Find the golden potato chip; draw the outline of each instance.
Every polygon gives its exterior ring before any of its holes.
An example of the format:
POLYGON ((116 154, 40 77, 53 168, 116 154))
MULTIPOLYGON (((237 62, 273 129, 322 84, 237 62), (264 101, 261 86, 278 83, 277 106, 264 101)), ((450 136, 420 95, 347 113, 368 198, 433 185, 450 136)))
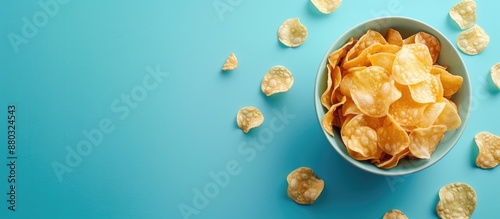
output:
POLYGON ((385 40, 386 38, 387 43, 394 45, 401 46, 403 45, 403 40, 401 35, 400 32, 391 28, 387 30, 386 36, 385 40))
POLYGON ((379 32, 372 30, 368 30, 364 35, 360 37, 360 38, 356 43, 348 52, 346 56, 344 61, 346 62, 357 57, 361 52, 370 46, 376 43, 384 44, 388 44, 387 43, 385 39, 379 32))
POLYGON ((446 105, 446 103, 444 102, 437 102, 430 104, 426 105, 425 110, 424 108, 423 114, 420 118, 415 124, 415 126, 421 128, 425 128, 429 127, 435 123, 438 117, 442 112, 446 105))
POLYGON ((320 12, 324 14, 329 14, 333 12, 339 7, 342 2, 342 0, 311 0, 311 1, 320 12))
POLYGON ((461 119, 456 109, 450 101, 444 98, 443 98, 439 101, 445 103, 445 106, 441 113, 436 120, 434 124, 437 125, 446 125, 448 131, 449 130, 453 130, 457 128, 461 125, 461 119))
POLYGON ((398 153, 392 156, 387 154, 382 159, 378 160, 374 160, 374 164, 378 167, 380 168, 389 169, 394 167, 397 166, 398 162, 403 158, 409 154, 409 150, 410 149, 406 148, 405 149, 398 153))
POLYGON ((331 106, 327 113, 324 116, 322 120, 322 126, 325 131, 332 136, 334 136, 333 129, 333 125, 334 117, 338 115, 339 114, 335 114, 335 110, 340 106, 346 102, 346 98, 345 95, 341 102, 335 104, 331 106))
POLYGON ((496 167, 500 161, 500 137, 488 132, 481 132, 475 135, 475 141, 479 149, 479 152, 476 159, 476 165, 481 168, 488 169, 496 167))
MULTIPOLYGON (((324 107, 328 109, 332 106, 331 97, 333 90, 333 86, 332 88, 333 83, 333 79, 334 75, 331 73, 334 71, 332 66, 329 64, 327 64, 327 73, 328 71, 327 78, 327 87, 321 97, 321 102, 324 107)), ((338 68, 338 66, 335 66, 335 68, 338 68)))
POLYGON ((422 159, 430 159, 431 155, 434 151, 441 140, 442 140, 447 129, 445 125, 436 125, 426 128, 417 128, 412 131, 409 135, 410 143, 409 148, 410 152, 414 157, 422 159))
POLYGON ((394 81, 385 69, 377 66, 370 66, 364 70, 354 73, 352 80, 352 84, 350 88, 350 93, 352 98, 359 110, 361 110, 366 115, 374 117, 380 117, 384 116, 388 113, 389 107, 392 103, 401 97, 401 92, 394 86, 394 81))
POLYGON ((437 38, 430 34, 424 32, 420 32, 415 35, 415 43, 420 43, 426 45, 428 48, 434 64, 435 62, 436 64, 438 56, 441 50, 441 46, 439 41, 437 38))
POLYGON ((313 204, 318 197, 321 193, 324 187, 324 181, 315 174, 311 168, 304 167, 300 167, 288 174, 287 178, 288 186, 287 190, 288 196, 298 204, 313 204))
POLYGON ((355 67, 369 66, 370 62, 368 58, 369 55, 374 54, 381 52, 395 53, 399 51, 401 47, 394 45, 390 44, 386 44, 374 43, 362 51, 358 56, 354 58, 349 60, 345 60, 342 66, 345 69, 349 69, 355 67))
POLYGON ((382 219, 408 219, 408 217, 401 211, 397 209, 392 209, 394 210, 389 211, 386 213, 385 214, 382 219))
POLYGON ((347 51, 351 49, 355 42, 354 38, 351 37, 343 46, 330 54, 328 58, 328 63, 332 66, 337 66, 340 60, 346 56, 347 52, 347 51))
POLYGON ((436 77, 432 75, 433 76, 429 77, 423 81, 420 82, 415 84, 409 85, 409 89, 412 97, 415 102, 422 103, 434 103, 438 97, 442 97, 443 92, 442 89, 441 84, 436 77))
POLYGON ((402 96, 392 104, 391 104, 389 108, 389 112, 395 121, 402 126, 405 126, 409 127, 414 126, 423 118, 424 111, 427 105, 420 103, 414 101, 408 88, 404 86, 400 86, 400 91, 401 89, 402 96))
POLYGON ((462 30, 466 29, 470 27, 475 24, 476 20, 476 4, 474 1, 470 0, 466 0, 459 2, 452 7, 449 12, 449 16, 457 23, 462 30))
POLYGON ((500 89, 500 63, 498 63, 491 67, 490 72, 491 78, 495 85, 500 89))
POLYGON ((297 47, 304 43, 307 37, 308 33, 307 28, 300 22, 298 18, 293 18, 285 21, 280 27, 278 31, 278 38, 280 42, 289 47, 297 47))
POLYGON ((443 88, 443 96, 448 97, 450 97, 458 91, 461 87, 463 83, 463 79, 461 76, 452 74, 446 70, 439 67, 437 67, 433 66, 431 70, 432 75, 433 74, 439 74, 441 83, 443 88))
POLYGON ((237 123, 240 128, 243 132, 247 133, 253 128, 260 126, 264 121, 264 117, 260 110, 258 108, 251 106, 247 107, 245 107, 240 109, 237 114, 237 123))
POLYGON ((472 28, 466 30, 460 33, 457 38, 457 44, 459 49, 464 53, 468 55, 475 55, 480 53, 486 48, 489 43, 490 39, 488 35, 486 33, 479 25, 475 24, 472 28))
POLYGON ((416 34, 414 34, 404 39, 403 40, 403 45, 412 44, 416 43, 415 42, 416 34))
POLYGON ((389 72, 393 71, 392 70, 392 66, 395 58, 395 54, 390 53, 386 52, 381 52, 379 53, 371 54, 367 57, 370 62, 371 65, 375 66, 379 66, 385 69, 389 72))
POLYGON ((357 115, 352 115, 351 118, 347 117, 346 122, 342 127, 341 130, 341 134, 343 141, 345 136, 346 137, 348 138, 353 135, 353 134, 358 127, 365 126, 369 127, 375 130, 379 129, 383 124, 384 119, 380 118, 376 118, 364 115, 365 114, 361 114, 357 115))
POLYGON ((358 154, 354 158, 358 160, 365 160, 377 158, 381 155, 382 151, 377 144, 377 135, 376 131, 371 128, 367 126, 360 126, 354 131, 351 136, 345 136, 346 141, 345 144, 348 150, 352 152, 356 152, 358 154))
POLYGON ((271 68, 264 77, 261 84, 261 89, 266 96, 268 96, 272 95, 276 93, 285 92, 289 90, 292 86, 294 81, 294 79, 291 73, 286 67, 277 65, 271 68))
POLYGON ((238 66, 238 62, 236 57, 234 53, 231 53, 224 64, 222 68, 222 70, 226 71, 229 70, 233 70, 237 68, 238 66))
MULTIPOLYGON (((350 90, 350 89, 352 86, 352 80, 354 76, 354 73, 347 73, 342 79, 339 86, 339 89, 343 95, 350 97, 351 97, 350 90)), ((365 69, 365 68, 366 67, 362 68, 365 69)))
POLYGON ((394 155, 398 154, 408 148, 410 142, 409 137, 406 131, 394 120, 390 114, 385 117, 383 126, 377 129, 378 143, 384 152, 390 155, 394 155))
POLYGON ((442 219, 446 219, 469 218, 473 213, 476 207, 477 200, 477 196, 475 191, 470 185, 463 183, 452 183, 442 187, 439 191, 439 201, 436 207, 437 215, 442 219))
POLYGON ((409 45, 404 45, 401 49, 396 55, 392 69, 392 75, 395 81, 403 85, 409 85, 418 83, 430 77, 430 71, 432 67, 432 58, 429 52, 428 47, 422 44, 407 44, 409 45))
POLYGON ((333 104, 337 102, 337 100, 340 101, 344 95, 342 95, 338 89, 340 85, 342 78, 341 71, 339 67, 337 66, 334 67, 332 74, 332 81, 333 79, 332 86, 332 93, 330 97, 330 102, 333 104), (338 100, 338 97, 340 97, 340 100, 338 100))
POLYGON ((350 114, 355 114, 355 115, 359 114, 363 114, 357 107, 352 98, 347 98, 345 103, 343 104, 342 109, 342 113, 345 117, 346 116, 350 114))

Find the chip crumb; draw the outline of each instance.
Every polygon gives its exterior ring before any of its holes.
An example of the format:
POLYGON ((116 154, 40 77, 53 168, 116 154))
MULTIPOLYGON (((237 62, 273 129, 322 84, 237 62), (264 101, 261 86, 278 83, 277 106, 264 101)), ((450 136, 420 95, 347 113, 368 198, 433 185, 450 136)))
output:
POLYGON ((476 207, 477 199, 476 193, 473 188, 469 185, 465 183, 452 183, 442 187, 439 191, 439 201, 436 207, 436 211, 438 215, 441 219, 445 219, 468 218, 472 215, 476 207))
POLYGON ((394 210, 391 210, 386 213, 385 214, 382 219, 408 219, 408 217, 401 211, 397 209, 392 209, 394 210))
POLYGON ((479 149, 479 152, 476 159, 476 165, 481 168, 486 169, 490 169, 496 167, 500 162, 500 137, 488 132, 481 132, 475 135, 475 142, 479 149))
POLYGON ((247 133, 253 128, 260 126, 264 121, 264 117, 260 110, 258 108, 251 106, 247 107, 245 107, 240 109, 237 114, 237 124, 243 132, 247 133))
POLYGON ((488 35, 486 33, 479 25, 475 24, 472 28, 466 30, 460 33, 457 38, 457 44, 459 49, 464 53, 468 55, 476 55, 480 53, 486 48, 489 43, 490 39, 488 35))
POLYGON ((313 204, 320 195, 324 187, 324 181, 315 174, 311 168, 305 167, 300 167, 291 172, 287 177, 288 186, 287 190, 288 196, 298 204, 313 204))
POLYGON ((339 7, 342 2, 342 0, 311 0, 311 1, 320 12, 324 14, 329 14, 333 12, 339 7))
POLYGON ((231 53, 224 64, 222 68, 222 70, 226 71, 229 70, 233 70, 237 68, 238 66, 238 61, 234 53, 231 53))
POLYGON ((302 24, 298 18, 291 18, 282 23, 278 31, 278 38, 280 42, 289 47, 297 47, 303 44, 307 38, 308 32, 306 27, 302 24))

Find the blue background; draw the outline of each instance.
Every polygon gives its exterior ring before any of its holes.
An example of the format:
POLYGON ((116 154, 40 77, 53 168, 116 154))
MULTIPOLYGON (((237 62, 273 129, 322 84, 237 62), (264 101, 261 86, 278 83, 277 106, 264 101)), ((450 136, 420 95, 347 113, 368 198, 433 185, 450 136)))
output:
POLYGON ((476 133, 485 130, 500 135, 500 98, 489 78, 489 68, 499 61, 500 38, 498 2, 477 0, 478 23, 492 38, 487 49, 478 56, 462 55, 468 69, 472 86, 472 109, 466 129, 457 145, 438 163, 420 172, 402 177, 388 177, 376 175, 360 170, 343 160, 326 141, 315 114, 313 92, 315 77, 322 58, 334 40, 351 27, 366 20, 383 16, 407 16, 428 23, 454 41, 461 30, 448 16, 448 11, 458 1, 402 0, 356 1, 345 0, 334 14, 326 15, 319 13, 309 1, 251 1, 247 0, 175 1, 154 0, 135 2, 107 1, 61 1, 45 21, 40 12, 45 13, 38 2, 22 1, 3 1, 0 7, 0 117, 2 145, 0 149, 0 218, 183 218, 180 208, 192 210, 191 218, 380 218, 386 211, 396 208, 402 210, 410 218, 437 218, 435 207, 438 201, 438 190, 450 182, 466 182, 475 188, 479 202, 472 218, 490 218, 498 212, 500 169, 482 170, 475 166, 476 147, 473 138, 476 133), (314 205, 300 206, 288 198, 286 177, 289 172, 301 166, 311 167, 325 182, 325 189, 314 205), (7 158, 7 107, 10 103, 16 105, 17 141, 16 212, 7 210, 8 175, 7 158), (295 82, 290 92, 267 97, 260 92, 260 83, 264 74, 274 65, 284 65, 293 72, 295 82), (101 121, 108 121, 112 131, 103 134, 100 142, 59 178, 53 168, 55 163, 67 166, 66 155, 87 139, 83 132, 99 129, 101 121), (298 17, 309 30, 307 41, 298 48, 286 48, 277 41, 277 29, 285 19, 298 17), (251 105, 261 108, 266 120, 263 125, 247 134, 238 129, 235 119, 238 108, 251 105), (23 16, 32 21, 35 16, 42 24, 16 51, 9 40, 9 33, 23 37, 23 16), (241 65, 235 70, 226 73, 220 70, 230 52, 235 52, 241 65), (210 174, 223 174, 229 162, 232 173, 218 186, 210 174), (148 67, 166 73, 157 81, 151 78, 148 67), (226 5, 226 11, 215 10, 214 4, 226 5), (209 197, 197 195, 197 191, 204 192, 207 187, 209 197), (123 100, 127 95, 133 98, 130 106, 123 100), (148 90, 143 82, 158 85, 148 90))

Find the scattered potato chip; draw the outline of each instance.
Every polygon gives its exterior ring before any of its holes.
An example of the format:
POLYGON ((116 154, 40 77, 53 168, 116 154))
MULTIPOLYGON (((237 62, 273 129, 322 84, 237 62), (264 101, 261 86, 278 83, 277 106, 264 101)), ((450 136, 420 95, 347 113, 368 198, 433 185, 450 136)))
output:
POLYGON ((307 28, 300 22, 298 18, 293 18, 285 21, 280 27, 278 31, 278 38, 280 42, 289 47, 297 47, 304 43, 307 37, 308 33, 307 28))
POLYGON ((240 109, 237 115, 237 123, 240 128, 243 132, 247 133, 253 128, 260 126, 264 121, 264 117, 260 110, 258 108, 251 106, 247 107, 245 107, 240 109))
POLYGON ((480 53, 486 48, 489 43, 490 39, 488 35, 486 33, 479 25, 475 24, 472 28, 466 30, 460 33, 457 38, 457 44, 459 49, 464 53, 470 55, 475 55, 480 53))
POLYGON ((324 181, 315 174, 311 168, 304 167, 300 167, 291 172, 287 177, 288 187, 287 192, 289 197, 293 200, 299 204, 313 204, 318 197, 321 193, 324 187, 324 181))
POLYGON ((477 196, 475 191, 470 185, 463 183, 452 183, 442 187, 439 191, 439 198, 440 200, 437 205, 436 208, 437 213, 441 219, 446 219, 469 218, 473 213, 476 207, 477 200, 477 196))
POLYGON ((261 84, 261 89, 266 96, 268 96, 272 95, 276 93, 285 92, 289 90, 292 86, 294 81, 294 79, 291 73, 286 67, 277 65, 271 68, 264 77, 261 84))
POLYGON ((457 23, 462 30, 466 29, 470 27, 475 24, 476 20, 476 4, 474 1, 470 0, 466 0, 459 2, 453 6, 449 12, 449 16, 457 23))
POLYGON ((475 141, 479 149, 479 153, 476 159, 476 165, 481 168, 488 169, 496 167, 500 161, 500 137, 488 132, 481 132, 475 135, 475 141))
POLYGON ((345 95, 341 102, 335 104, 331 106, 327 113, 325 115, 322 120, 322 124, 323 128, 326 132, 332 136, 334 136, 333 129, 333 122, 335 118, 338 114, 335 113, 336 109, 347 101, 345 95))
POLYGON ((490 72, 491 78, 495 85, 500 89, 500 63, 498 63, 491 67, 490 72))
POLYGON ((403 44, 403 40, 401 35, 400 32, 391 28, 389 29, 388 29, 386 34, 386 38, 385 38, 388 43, 393 45, 402 46, 403 44))
POLYGON ((415 35, 415 43, 420 43, 426 45, 428 48, 434 64, 435 62, 436 64, 438 56, 441 50, 441 46, 439 41, 437 38, 430 34, 424 32, 420 32, 415 35))
POLYGON ((384 121, 384 125, 377 130, 378 141, 379 145, 385 153, 391 155, 395 155, 408 148, 410 142, 409 137, 406 131, 393 119, 391 115, 387 115, 384 121))
POLYGON ((447 129, 445 125, 437 125, 426 128, 417 128, 412 131, 409 136, 410 142, 409 148, 410 152, 414 157, 422 159, 430 159, 431 155, 437 147, 438 143, 442 140, 447 129))
POLYGON ((237 68, 238 66, 238 61, 234 53, 231 53, 224 64, 222 68, 222 70, 226 71, 229 70, 233 70, 237 68))
POLYGON ((324 14, 329 14, 333 12, 339 7, 342 2, 342 0, 311 0, 311 2, 315 5, 318 10, 324 14))
POLYGON ((396 55, 392 69, 392 76, 394 77, 395 81, 403 85, 409 85, 418 83, 430 77, 430 71, 432 67, 432 58, 427 47, 422 44, 407 44, 409 45, 404 45, 401 49, 396 55))
POLYGON ((392 209, 394 210, 389 211, 386 213, 385 214, 382 219, 408 219, 408 217, 401 211, 397 209, 392 209))

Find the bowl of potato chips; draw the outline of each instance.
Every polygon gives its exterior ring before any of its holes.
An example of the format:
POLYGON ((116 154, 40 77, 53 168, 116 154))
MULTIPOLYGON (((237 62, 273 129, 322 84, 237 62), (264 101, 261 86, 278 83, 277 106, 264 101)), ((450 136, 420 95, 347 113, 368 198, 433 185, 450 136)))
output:
POLYGON ((432 165, 445 156, 458 141, 466 125, 471 105, 471 90, 467 69, 456 48, 444 35, 434 28, 420 21, 404 17, 384 17, 366 21, 353 27, 338 38, 329 48, 320 65, 315 83, 315 108, 320 123, 327 140, 340 155, 355 166, 370 172, 383 175, 403 175, 416 172, 432 165))

